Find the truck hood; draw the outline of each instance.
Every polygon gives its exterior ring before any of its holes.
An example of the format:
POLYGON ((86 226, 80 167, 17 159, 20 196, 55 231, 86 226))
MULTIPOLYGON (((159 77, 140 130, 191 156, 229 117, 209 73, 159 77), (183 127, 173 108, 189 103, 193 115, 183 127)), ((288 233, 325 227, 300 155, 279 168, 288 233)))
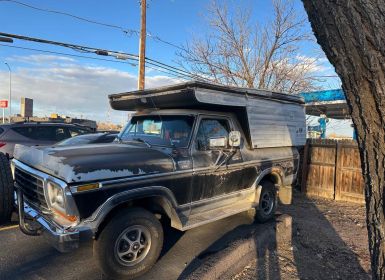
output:
POLYGON ((171 157, 160 151, 151 148, 134 145, 112 143, 114 144, 99 144, 75 146, 57 147, 30 147, 19 145, 15 146, 14 158, 19 161, 29 166, 70 183, 97 181, 161 173, 174 171, 174 165, 171 157))

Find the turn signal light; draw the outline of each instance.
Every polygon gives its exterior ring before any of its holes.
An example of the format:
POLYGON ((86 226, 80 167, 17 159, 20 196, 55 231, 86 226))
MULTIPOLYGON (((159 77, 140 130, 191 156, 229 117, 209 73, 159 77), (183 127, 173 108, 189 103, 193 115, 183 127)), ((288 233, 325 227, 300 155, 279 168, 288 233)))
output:
POLYGON ((53 211, 54 212, 61 217, 71 222, 75 222, 77 221, 77 217, 75 216, 67 215, 64 213, 62 213, 62 212, 55 209, 52 209, 53 211))
POLYGON ((100 184, 98 183, 91 183, 93 184, 80 185, 82 186, 77 186, 77 190, 78 192, 91 190, 100 188, 100 184))

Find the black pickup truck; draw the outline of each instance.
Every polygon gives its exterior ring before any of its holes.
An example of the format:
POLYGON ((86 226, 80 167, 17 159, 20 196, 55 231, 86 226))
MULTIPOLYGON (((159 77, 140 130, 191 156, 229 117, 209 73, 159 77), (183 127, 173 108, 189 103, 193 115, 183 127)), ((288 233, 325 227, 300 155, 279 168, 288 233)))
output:
POLYGON ((110 103, 113 109, 137 111, 113 143, 55 147, 31 147, 17 146, 12 166, 17 194, 20 228, 27 235, 43 235, 59 250, 65 252, 77 248, 83 240, 93 240, 95 256, 104 272, 112 278, 134 278, 148 271, 157 260, 163 245, 163 231, 160 218, 164 217, 172 227, 184 231, 256 207, 256 218, 263 223, 274 216, 278 197, 284 203, 291 203, 291 186, 295 180, 299 162, 299 156, 296 147, 305 144, 305 120, 303 100, 298 97, 279 93, 219 86, 197 82, 190 82, 156 89, 110 95, 110 103))

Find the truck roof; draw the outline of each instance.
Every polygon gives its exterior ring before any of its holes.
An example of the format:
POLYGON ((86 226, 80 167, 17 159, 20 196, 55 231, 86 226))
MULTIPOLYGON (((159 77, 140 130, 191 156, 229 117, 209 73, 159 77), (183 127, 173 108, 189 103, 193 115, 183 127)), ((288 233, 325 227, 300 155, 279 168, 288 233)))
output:
POLYGON ((265 90, 233 87, 214 84, 198 81, 188 81, 190 82, 181 83, 168 86, 159 87, 150 89, 140 90, 109 95, 110 104, 113 109, 122 110, 161 109, 174 108, 199 108, 203 109, 226 106, 235 107, 246 107, 248 103, 248 99, 268 99, 288 103, 304 104, 304 99, 299 96, 265 90))

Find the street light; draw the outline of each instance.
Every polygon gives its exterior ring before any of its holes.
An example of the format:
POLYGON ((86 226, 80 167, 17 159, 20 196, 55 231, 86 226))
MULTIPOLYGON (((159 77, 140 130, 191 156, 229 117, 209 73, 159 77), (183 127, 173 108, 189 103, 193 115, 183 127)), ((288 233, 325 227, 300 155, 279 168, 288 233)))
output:
POLYGON ((11 104, 12 92, 12 72, 10 67, 8 63, 7 62, 3 63, 8 67, 9 71, 9 123, 11 123, 12 110, 11 108, 12 102, 11 104))

